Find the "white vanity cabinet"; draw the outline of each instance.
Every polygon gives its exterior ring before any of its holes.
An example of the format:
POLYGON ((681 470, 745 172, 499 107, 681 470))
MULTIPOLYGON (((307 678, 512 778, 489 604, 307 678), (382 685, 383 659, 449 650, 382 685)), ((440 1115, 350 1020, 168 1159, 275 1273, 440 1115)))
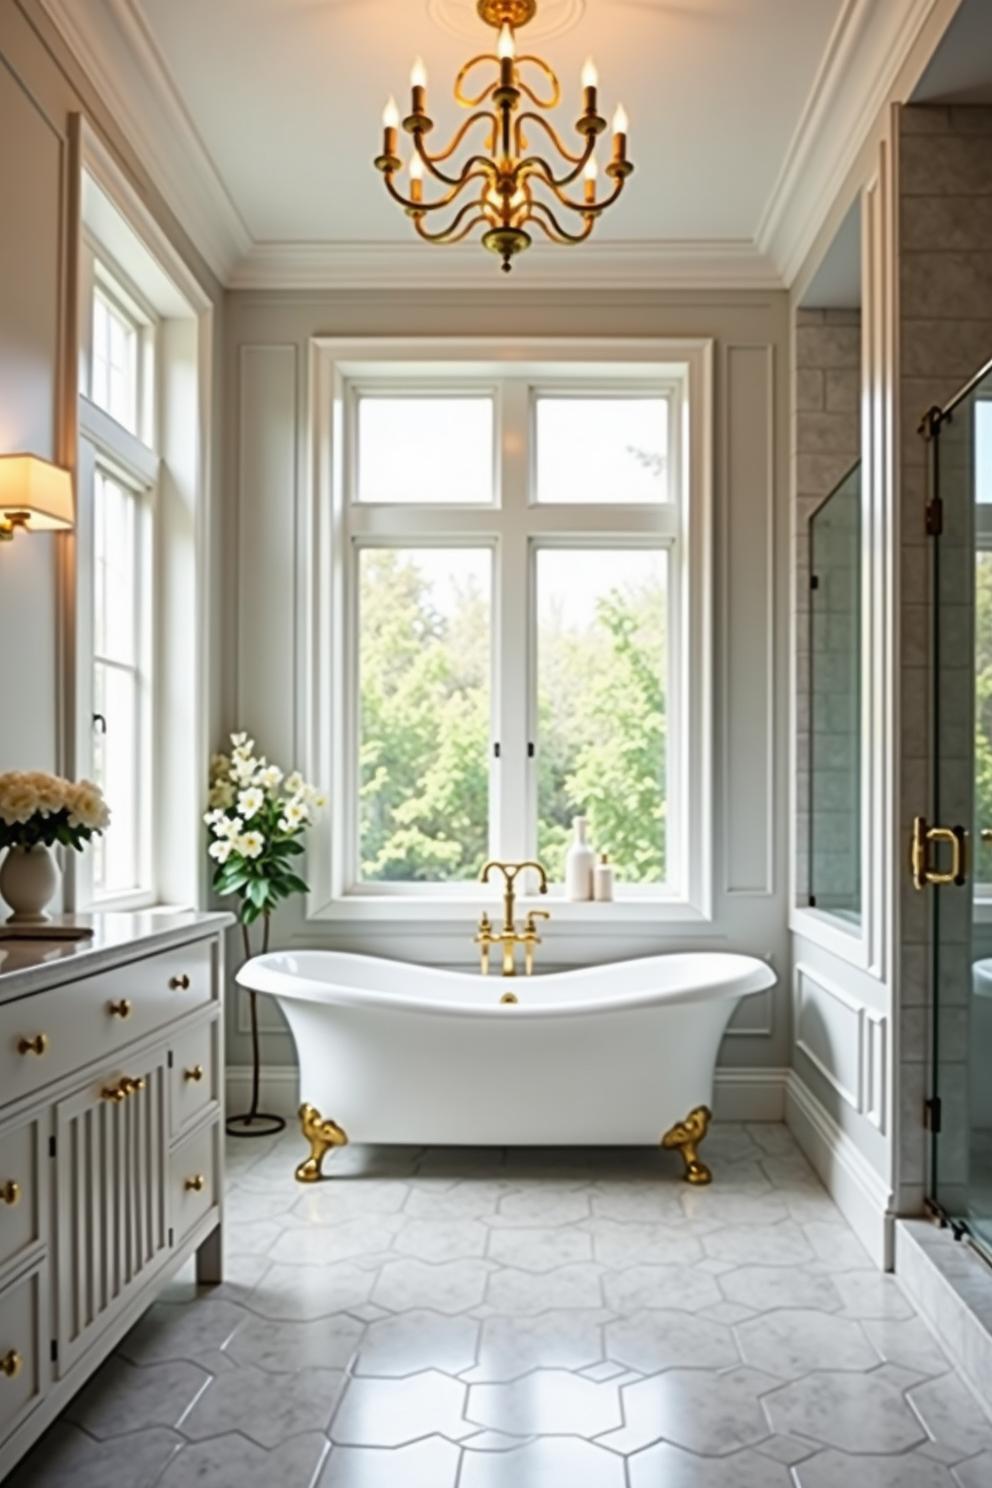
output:
POLYGON ((96 915, 92 942, 0 942, 0 1480, 10 1470, 152 1301, 162 1283, 195 1254, 199 1281, 220 1282, 223 1179, 222 1064, 223 933, 228 915, 96 915))

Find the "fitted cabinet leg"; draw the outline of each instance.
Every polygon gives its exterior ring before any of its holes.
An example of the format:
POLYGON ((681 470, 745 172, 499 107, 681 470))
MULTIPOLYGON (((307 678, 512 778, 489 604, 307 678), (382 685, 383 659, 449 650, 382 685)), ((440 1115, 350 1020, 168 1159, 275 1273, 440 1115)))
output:
POLYGON ((223 1281, 223 1226, 219 1223, 215 1228, 197 1248, 195 1255, 196 1280, 198 1285, 220 1285, 223 1281))

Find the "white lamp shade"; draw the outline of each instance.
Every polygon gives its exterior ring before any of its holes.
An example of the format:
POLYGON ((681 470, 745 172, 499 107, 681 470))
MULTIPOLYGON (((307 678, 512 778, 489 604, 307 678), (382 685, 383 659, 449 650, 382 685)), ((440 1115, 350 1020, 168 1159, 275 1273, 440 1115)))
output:
POLYGON ((58 531, 71 530, 74 524, 72 479, 70 471, 32 454, 11 454, 0 456, 0 521, 14 513, 24 514, 25 518, 20 525, 31 531, 58 531))

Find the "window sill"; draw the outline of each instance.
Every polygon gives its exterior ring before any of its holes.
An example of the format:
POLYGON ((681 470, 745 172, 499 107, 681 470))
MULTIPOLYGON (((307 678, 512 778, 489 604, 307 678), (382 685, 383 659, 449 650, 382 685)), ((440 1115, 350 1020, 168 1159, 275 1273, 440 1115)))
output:
MULTIPOLYGON (((485 910, 496 925, 502 921, 502 897, 497 887, 487 894, 475 893, 458 897, 423 895, 345 895, 320 906, 308 905, 308 924, 364 925, 428 928, 472 925, 485 910)), ((684 926, 709 926, 713 918, 688 900, 667 896, 622 897, 610 902, 573 902, 553 895, 520 897, 517 901, 518 923, 533 909, 550 913, 549 927, 540 926, 542 935, 554 936, 554 925, 579 926, 586 934, 609 933, 633 927, 684 926)))

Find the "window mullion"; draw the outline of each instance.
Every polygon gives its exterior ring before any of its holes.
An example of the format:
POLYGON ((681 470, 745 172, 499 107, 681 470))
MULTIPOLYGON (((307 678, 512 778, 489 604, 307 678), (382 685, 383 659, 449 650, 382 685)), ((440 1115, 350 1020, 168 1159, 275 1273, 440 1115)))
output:
POLYGON ((501 536, 498 569, 499 594, 494 685, 500 754, 494 768, 493 847, 498 856, 512 859, 530 856, 533 849, 533 800, 532 762, 528 757, 532 710, 532 680, 530 664, 530 549, 528 527, 530 483, 529 388, 523 380, 505 380, 500 395, 500 464, 501 536))

